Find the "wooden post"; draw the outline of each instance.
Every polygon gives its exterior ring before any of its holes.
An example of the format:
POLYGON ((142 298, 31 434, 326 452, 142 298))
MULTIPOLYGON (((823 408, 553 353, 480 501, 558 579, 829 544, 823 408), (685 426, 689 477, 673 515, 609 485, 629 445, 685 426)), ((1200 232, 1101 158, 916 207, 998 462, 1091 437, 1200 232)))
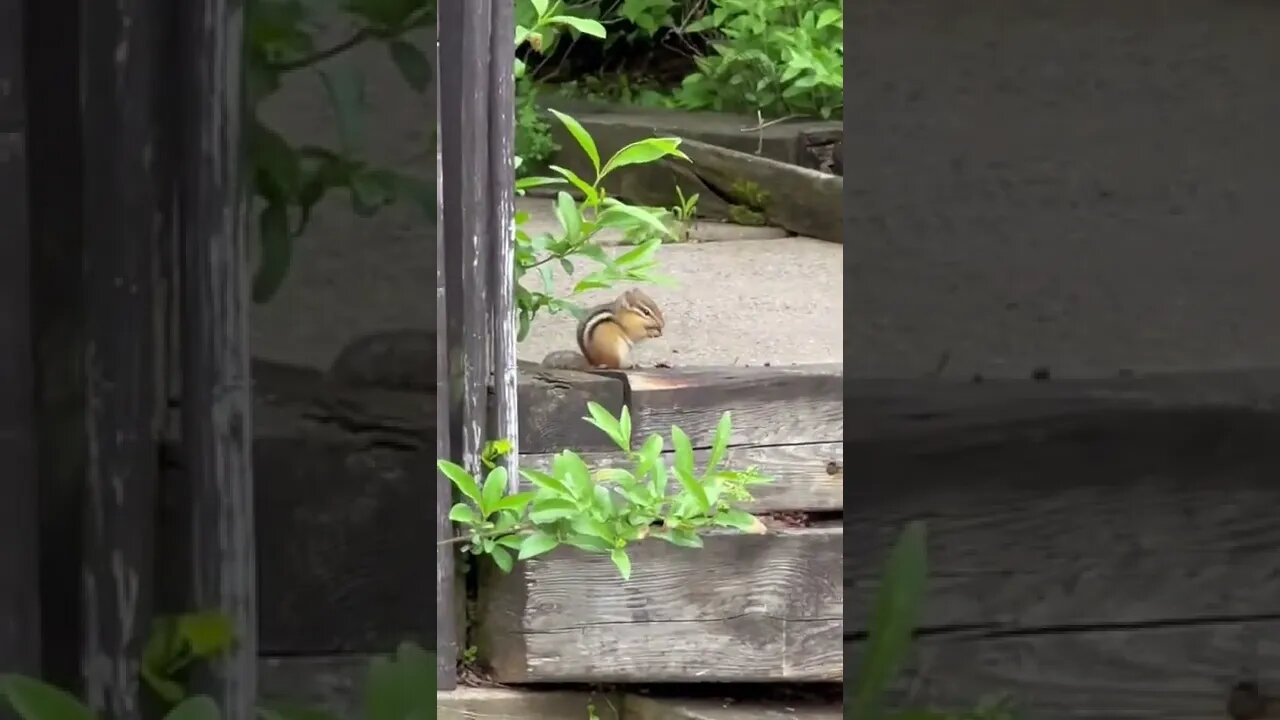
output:
POLYGON ((488 142, 491 202, 486 208, 489 215, 489 236, 492 240, 492 322, 495 404, 495 417, 492 425, 494 438, 508 439, 512 444, 511 453, 504 458, 510 492, 515 492, 519 485, 519 453, 517 419, 517 391, 518 385, 515 321, 514 153, 515 120, 514 115, 514 0, 493 0, 489 62, 489 131, 488 142))
MULTIPOLYGON (((451 540, 454 534, 449 512, 452 505, 452 486, 447 477, 436 471, 436 585, 437 589, 436 616, 437 689, 451 690, 456 687, 456 666, 458 645, 455 609, 455 580, 454 547, 444 542, 451 540)), ((437 458, 454 458, 453 423, 454 393, 450 392, 450 366, 449 345, 450 307, 448 301, 455 283, 447 282, 445 244, 442 229, 444 225, 443 176, 443 145, 440 141, 440 114, 438 110, 436 122, 437 155, 436 160, 437 204, 436 271, 436 371, 437 375, 436 404, 437 421, 435 449, 437 458)), ((441 55, 437 38, 437 69, 441 55)))
POLYGON ((24 76, 24 13, 22 0, 0 0, 0 226, 6 228, 0 236, 0 462, 5 470, 0 475, 0 577, 0 672, 40 673, 40 607, 39 603, 37 473, 33 422, 33 352, 31 318, 31 242, 28 219, 27 140, 27 117, 24 76))
POLYGON ((193 569, 189 598, 194 610, 222 612, 231 619, 237 636, 233 651, 200 669, 192 689, 212 696, 227 718, 254 718, 256 711, 257 613, 252 461, 251 392, 247 335, 246 238, 246 204, 243 171, 243 68, 244 8, 240 0, 192 0, 181 5, 178 34, 185 54, 182 61, 183 121, 180 187, 180 310, 182 318, 182 436, 187 496, 192 504, 189 544, 193 569))
POLYGON ((27 142, 30 202, 32 318, 36 356, 34 386, 39 482, 42 678, 80 696, 84 692, 80 655, 82 617, 80 595, 83 542, 79 518, 83 507, 86 452, 84 332, 85 294, 83 279, 84 253, 80 95, 80 34, 82 9, 76 1, 47 2, 27 0, 25 24, 7 23, 3 26, 25 29, 27 87, 41 88, 27 95, 27 142))
POLYGON ((159 176, 161 145, 156 119, 165 26, 164 3, 157 0, 122 0, 113 3, 83 2, 81 110, 83 119, 86 328, 87 461, 82 599, 85 624, 81 663, 89 705, 115 720, 132 720, 142 714, 138 670, 152 608, 158 450, 155 394, 154 266, 168 210, 166 178, 159 176))

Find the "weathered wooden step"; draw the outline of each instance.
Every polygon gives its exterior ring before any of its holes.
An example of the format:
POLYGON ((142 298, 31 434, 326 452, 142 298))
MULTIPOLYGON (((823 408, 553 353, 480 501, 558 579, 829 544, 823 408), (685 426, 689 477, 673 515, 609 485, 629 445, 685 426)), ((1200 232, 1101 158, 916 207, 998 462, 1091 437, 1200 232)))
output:
POLYGON ((843 717, 841 704, 828 702, 781 702, 777 701, 757 702, 740 702, 718 699, 669 699, 649 697, 631 694, 624 698, 622 720, 837 720, 843 717))

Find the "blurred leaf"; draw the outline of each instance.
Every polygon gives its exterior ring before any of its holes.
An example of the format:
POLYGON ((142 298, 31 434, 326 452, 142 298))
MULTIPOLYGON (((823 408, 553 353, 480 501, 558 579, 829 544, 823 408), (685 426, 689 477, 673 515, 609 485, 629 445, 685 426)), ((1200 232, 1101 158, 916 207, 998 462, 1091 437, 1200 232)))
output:
POLYGON ((37 680, 17 675, 0 675, 0 695, 13 709, 21 720, 95 720, 95 714, 72 695, 56 687, 37 680))
POLYGON ((365 133, 364 126, 367 107, 364 79, 352 65, 338 65, 319 73, 334 112, 341 147, 346 155, 357 155, 362 148, 365 133))
POLYGON ((259 216, 259 238, 261 245, 261 251, 258 268, 253 281, 252 297, 255 303, 264 303, 271 299, 279 289, 288 273, 292 255, 292 236, 289 231, 287 209, 284 204, 272 203, 263 208, 259 216))
POLYGON ((370 665, 365 692, 365 720, 432 720, 436 717, 435 658, 416 646, 407 643, 401 645, 395 656, 388 658, 378 658, 370 665))
POLYGON ((387 44, 389 55, 407 84, 418 92, 426 92, 430 84, 432 73, 431 63, 425 54, 414 45, 404 40, 392 40, 387 44))
POLYGON ((923 523, 916 521, 908 524, 891 551, 876 597, 873 612, 869 625, 869 635, 861 665, 856 675, 852 707, 854 717, 878 720, 882 717, 884 698, 891 684, 903 666, 910 648, 927 579, 927 552, 926 531, 923 523))

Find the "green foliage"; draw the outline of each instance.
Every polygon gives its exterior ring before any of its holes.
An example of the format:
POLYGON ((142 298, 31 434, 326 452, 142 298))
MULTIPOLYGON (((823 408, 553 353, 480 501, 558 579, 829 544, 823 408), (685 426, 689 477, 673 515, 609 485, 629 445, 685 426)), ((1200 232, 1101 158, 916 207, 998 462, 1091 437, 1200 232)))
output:
MULTIPOLYGON (((362 720, 430 720, 436 717, 436 657, 411 642, 401 644, 392 657, 376 658, 370 664, 364 691, 362 720)), ((12 674, 0 676, 0 710, 11 708, 20 720, 97 720, 98 716, 85 704, 70 694, 56 687, 32 678, 12 674)), ((192 696, 179 701, 164 715, 164 720, 222 720, 223 716, 214 701, 204 696, 192 696)), ((330 712, 288 703, 267 703, 258 709, 258 720, 343 720, 330 712)), ((195 633, 205 641, 212 640, 215 633, 210 633, 209 615, 200 615, 203 629, 195 633)))
MULTIPOLYGON (((38 680, 18 675, 0 675, 0 709, 7 707, 13 711, 20 720, 97 720, 98 716, 84 703, 70 694, 56 687, 38 680)), ((194 696, 178 703, 165 714, 164 720, 221 720, 222 715, 213 701, 206 696, 194 696)))
POLYGON ((591 469, 576 452, 565 450, 554 456, 550 473, 528 469, 519 472, 536 489, 509 494, 507 470, 499 465, 490 469, 482 480, 449 460, 438 460, 438 466, 465 500, 453 506, 448 517, 465 528, 465 550, 476 555, 488 555, 501 570, 508 573, 517 561, 533 558, 565 545, 593 553, 608 554, 623 579, 631 577, 631 563, 626 547, 645 538, 658 538, 679 546, 702 547, 700 532, 716 527, 761 534, 765 528, 758 518, 733 506, 751 500, 747 487, 771 481, 753 468, 739 472, 722 466, 731 433, 730 415, 726 412, 718 423, 707 464, 700 472, 696 467, 691 441, 680 428, 673 426, 670 435, 675 461, 669 465, 663 436, 655 433, 638 446, 633 445, 630 413, 625 406, 618 418, 594 402, 588 404, 589 416, 584 418, 605 433, 629 460, 624 466, 591 469))
POLYGON ((531 234, 522 227, 527 221, 527 214, 516 213, 516 271, 517 339, 527 337, 533 319, 544 309, 552 313, 564 311, 579 315, 583 309, 571 298, 587 291, 612 287, 621 282, 662 282, 666 280, 655 274, 655 256, 664 238, 672 237, 672 232, 659 213, 609 197, 602 183, 609 174, 623 167, 660 161, 668 157, 689 160, 680 150, 678 138, 650 138, 634 142, 618 150, 612 157, 602 160, 594 139, 582 125, 568 115, 552 110, 553 114, 590 161, 594 177, 586 179, 569 169, 554 165, 549 168, 556 176, 538 176, 522 178, 516 182, 517 193, 538 186, 573 186, 584 198, 577 202, 566 190, 558 192, 553 205, 559 228, 553 231, 531 234), (600 242, 600 233, 610 229, 627 232, 645 226, 654 232, 649 240, 616 257, 608 253, 600 242), (598 266, 576 282, 567 297, 558 297, 552 293, 552 280, 556 269, 574 276, 582 259, 588 260, 598 266), (540 280, 540 289, 529 288, 530 279, 540 280))
POLYGON ((697 59, 698 71, 686 77, 676 97, 679 105, 690 109, 753 110, 765 116, 810 115, 827 118, 843 114, 843 8, 841 0, 717 0, 713 10, 684 28, 686 32, 712 34, 712 54, 697 59))
POLYGON ((182 674, 195 662, 216 657, 227 651, 234 641, 234 629, 229 618, 219 613, 204 612, 158 617, 154 620, 143 652, 140 673, 145 684, 170 706, 179 704, 186 698, 187 692, 181 681, 182 674))
POLYGON ((537 87, 525 76, 517 85, 517 93, 515 113, 516 119, 515 136, 514 141, 516 156, 523 159, 516 171, 517 178, 527 176, 533 167, 542 167, 560 147, 555 143, 550 134, 550 126, 540 113, 537 103, 537 87))
POLYGON ((916 521, 908 524, 891 550, 873 607, 867 646, 852 687, 852 696, 845 701, 851 716, 865 720, 1018 720, 1022 717, 1013 703, 1004 696, 984 700, 972 711, 956 713, 917 708, 891 710, 886 707, 886 696, 905 664, 910 651, 927 583, 927 538, 924 523, 916 521))
POLYGON ((340 8, 355 27, 349 38, 325 48, 319 47, 313 4, 297 0, 253 0, 247 5, 246 78, 251 115, 247 129, 251 181, 256 203, 260 250, 251 293, 256 303, 267 302, 286 280, 296 241, 305 231, 315 206, 332 191, 347 192, 354 213, 369 218, 383 208, 403 200, 415 201, 431 219, 435 214, 434 180, 378 167, 362 159, 367 108, 363 78, 351 66, 325 62, 370 41, 382 44, 404 81, 418 93, 427 90, 432 67, 424 51, 403 38, 406 32, 432 24, 435 19, 435 0, 342 0, 340 8), (262 103, 281 87, 286 77, 296 72, 313 72, 320 79, 330 103, 338 130, 338 146, 295 145, 267 125, 260 113, 262 103))

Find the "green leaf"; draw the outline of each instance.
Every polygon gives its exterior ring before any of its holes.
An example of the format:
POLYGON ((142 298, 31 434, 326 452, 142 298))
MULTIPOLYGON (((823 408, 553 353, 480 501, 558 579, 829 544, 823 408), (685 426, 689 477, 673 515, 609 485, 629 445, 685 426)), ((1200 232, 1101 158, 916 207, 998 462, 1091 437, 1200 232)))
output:
MULTIPOLYGON (((620 226, 627 226, 639 224, 647 226, 662 236, 667 237, 673 236, 672 230, 657 214, 645 209, 621 203, 611 205, 600 212, 596 218, 596 223, 601 227, 620 226)), ((651 240, 647 243, 652 243, 656 240, 651 240)))
POLYGON ((621 548, 616 548, 611 551, 610 558, 613 563, 617 568, 621 576, 625 580, 629 580, 631 573, 631 562, 625 550, 621 548))
POLYGON ((493 506, 493 510, 498 511, 513 511, 517 513, 523 513, 525 507, 535 496, 536 492, 520 492, 500 498, 493 506))
POLYGON ((662 436, 655 433, 649 436, 643 444, 638 452, 641 457, 651 462, 657 459, 662 452, 664 447, 664 441, 662 436))
POLYGON ((475 525, 480 523, 482 519, 471 505, 466 503, 457 503, 450 510, 448 516, 450 521, 469 525, 475 525))
MULTIPOLYGON (((571 170, 557 165, 550 165, 549 169, 559 174, 584 195, 585 201, 588 205, 595 205, 600 202, 600 198, 598 190, 571 170)), ((555 178, 544 178, 547 182, 546 184, 562 182, 555 178)), ((517 180, 517 187, 521 183, 517 180)))
POLYGON ((598 536, 589 534, 571 533, 565 537, 563 543, 582 550, 590 552, 612 552, 613 548, 612 544, 606 541, 598 536))
POLYGON ((570 116, 553 109, 548 110, 560 121, 582 149, 586 153, 592 164, 594 170, 599 176, 600 170, 600 159, 597 147, 592 137, 580 123, 570 116))
POLYGON ((508 549, 502 546, 496 545, 488 551, 494 562, 503 573, 508 573, 514 568, 514 561, 508 549))
POLYGON ((594 20, 578 17, 563 15, 558 15, 547 18, 544 22, 547 24, 557 24, 566 25, 574 29, 583 34, 602 39, 606 38, 606 31, 602 24, 594 20))
POLYGON ((622 440, 619 445, 622 450, 629 453, 631 450, 632 428, 632 422, 628 406, 623 405, 618 422, 620 435, 622 440))
POLYGON ((261 244, 261 251, 258 268, 253 278, 252 298, 255 303, 265 303, 273 297, 282 285, 291 264, 293 239, 289 231, 287 206, 282 203, 272 203, 265 206, 259 214, 259 240, 261 244))
POLYGON ((852 704, 854 717, 876 720, 883 715, 885 695, 904 663, 910 648, 927 581, 927 543, 925 525, 917 521, 908 524, 890 553, 886 569, 876 596, 869 628, 869 636, 861 666, 856 673, 852 704))
POLYGON ((589 470, 582 458, 570 450, 564 450, 553 457, 553 475, 563 479, 572 496, 578 500, 588 499, 591 495, 592 484, 589 470))
POLYGON ((691 442, 682 429, 673 425, 671 429, 672 444, 675 452, 675 469, 680 472, 690 477, 695 477, 694 457, 691 442))
POLYGON ((560 191, 557 195, 554 207, 555 214, 566 234, 565 240, 572 244, 576 244, 582 235, 582 217, 574 200, 567 192, 560 191))
POLYGON ((660 455, 654 458, 650 488, 652 493, 656 497, 660 498, 665 495, 669 481, 666 462, 660 455))
POLYGON ((703 548, 703 541, 701 537, 691 530, 682 528, 680 529, 672 529, 664 533, 655 535, 677 546, 692 548, 703 548))
POLYGON ((365 709, 364 720, 431 720, 435 718, 436 706, 435 657, 412 643, 402 643, 393 657, 376 659, 371 663, 365 687, 364 700, 365 709))
POLYGON ((194 696, 186 699, 174 707, 164 716, 164 720, 221 720, 222 715, 216 703, 210 698, 206 696, 194 696))
POLYGON ((563 496, 571 496, 570 491, 557 479, 548 474, 538 470, 528 469, 521 469, 520 474, 533 485, 558 495, 563 496))
POLYGON ((234 640, 234 627, 230 618, 221 612, 213 612, 184 613, 177 617, 177 636, 184 643, 190 654, 197 658, 207 659, 217 656, 230 649, 234 640))
POLYGON ((729 411, 725 411, 719 420, 707 466, 704 472, 704 477, 710 475, 718 468, 726 453, 731 433, 731 420, 729 411))
POLYGON ((603 169, 599 171, 599 177, 603 178, 613 171, 628 165, 647 164, 669 156, 683 159, 687 161, 688 157, 678 149, 681 141, 679 138, 648 138, 633 142, 623 147, 608 160, 603 169))
POLYGON ((340 144, 347 155, 358 154, 363 145, 364 135, 364 123, 367 107, 363 77, 350 65, 340 65, 319 73, 335 114, 340 144))
POLYGON ((481 507, 481 514, 487 518, 498 510, 497 505, 506 493, 508 474, 505 467, 497 466, 490 470, 483 484, 481 507))
POLYGON ((525 537, 519 549, 517 559, 522 561, 551 551, 559 545, 559 541, 553 536, 540 529, 525 537))
POLYGON ((551 498, 535 501, 529 515, 530 522, 541 525, 575 516, 579 511, 575 503, 566 499, 551 498))
MULTIPOLYGON (((589 401, 587 406, 590 416, 583 419, 600 429, 617 445, 625 451, 629 449, 629 442, 626 436, 622 435, 619 419, 614 417, 610 412, 601 405, 593 401, 589 401)), ((624 406, 623 413, 627 412, 624 406)))
POLYGON ((387 45, 389 56, 399 71, 402 77, 409 86, 419 93, 425 92, 429 87, 432 75, 432 68, 429 60, 423 52, 411 43, 403 40, 392 40, 387 45))
POLYGON ((762 534, 765 529, 760 520, 751 514, 737 509, 729 509, 718 513, 715 519, 715 523, 720 526, 733 528, 743 532, 755 534, 762 534))
POLYGON ((697 508, 703 513, 709 512, 710 508, 710 501, 703 486, 694 475, 677 466, 675 472, 677 479, 689 496, 693 498, 697 508))
POLYGON ((447 477, 460 492, 478 506, 483 507, 483 503, 480 488, 476 481, 463 467, 447 460, 439 459, 437 463, 438 470, 447 477))
POLYGON ((297 195, 301 181, 301 168, 299 156, 288 142, 278 133, 255 119, 250 124, 248 136, 248 151, 254 167, 254 180, 256 192, 270 202, 286 202, 297 195))
POLYGON ((23 676, 6 674, 0 676, 0 696, 6 700, 21 720, 95 720, 95 714, 69 693, 51 685, 23 676))

